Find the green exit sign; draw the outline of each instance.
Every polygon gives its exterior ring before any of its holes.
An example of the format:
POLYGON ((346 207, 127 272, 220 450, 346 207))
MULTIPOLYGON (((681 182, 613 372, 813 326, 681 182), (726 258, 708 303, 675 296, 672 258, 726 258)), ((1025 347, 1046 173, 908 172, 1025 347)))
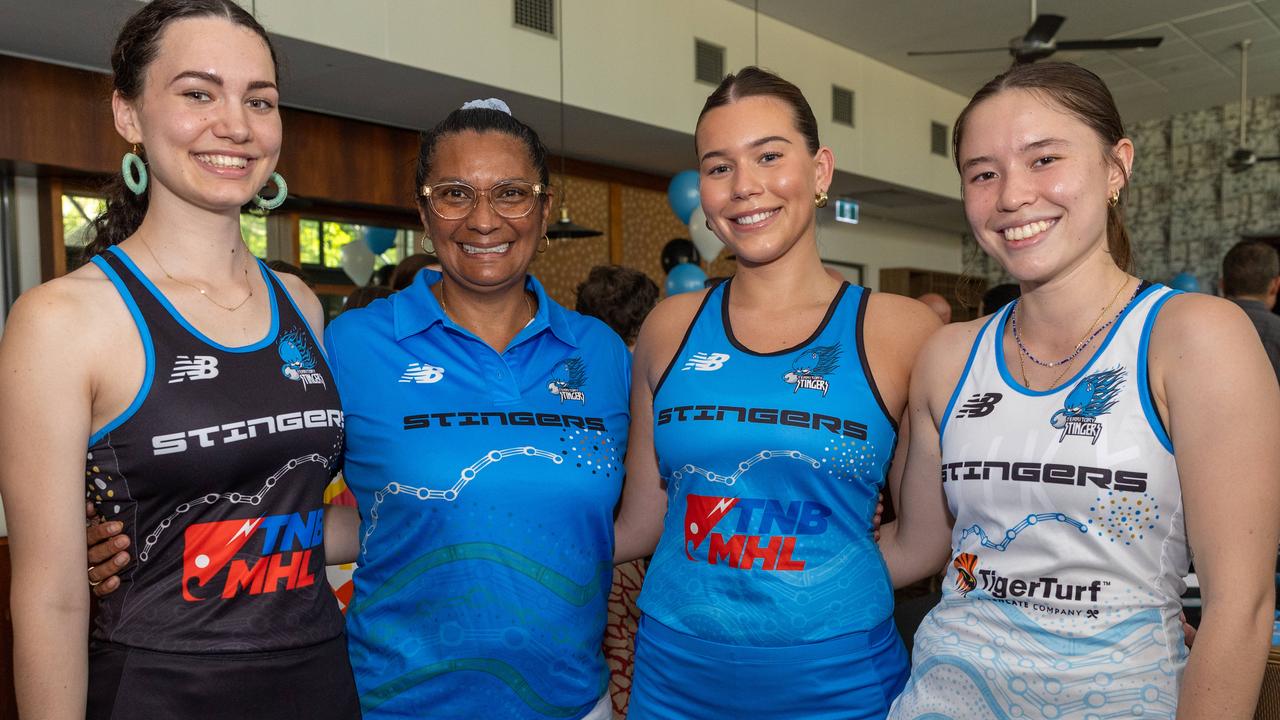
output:
POLYGON ((840 222, 855 224, 859 223, 859 207, 856 201, 850 199, 838 198, 835 201, 835 219, 840 222))

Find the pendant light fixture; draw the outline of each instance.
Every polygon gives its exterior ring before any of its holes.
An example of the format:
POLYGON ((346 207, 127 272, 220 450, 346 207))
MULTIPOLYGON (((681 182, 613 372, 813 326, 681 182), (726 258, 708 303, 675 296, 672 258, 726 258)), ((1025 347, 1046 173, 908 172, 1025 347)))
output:
POLYGON ((559 87, 560 145, 559 149, 560 161, 560 175, 562 190, 558 220, 549 225, 546 235, 552 239, 585 238, 602 236, 603 232, 578 225, 572 221, 568 204, 568 180, 565 170, 566 144, 565 139, 564 55, 563 38, 565 28, 563 18, 563 3, 560 3, 560 22, 558 42, 559 48, 559 87))

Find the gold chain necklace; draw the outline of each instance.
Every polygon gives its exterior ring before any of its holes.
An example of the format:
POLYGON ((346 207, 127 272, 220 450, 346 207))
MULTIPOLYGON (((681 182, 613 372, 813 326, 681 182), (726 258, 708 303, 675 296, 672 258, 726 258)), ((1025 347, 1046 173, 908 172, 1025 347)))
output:
POLYGON ((254 294, 253 289, 248 277, 248 265, 244 266, 244 277, 248 292, 247 296, 234 306, 224 305, 208 295, 205 289, 192 283, 174 277, 160 262, 149 245, 145 238, 139 237, 140 242, 144 245, 152 259, 168 279, 196 290, 202 296, 217 307, 229 312, 234 312, 241 308, 254 294))
MULTIPOLYGON (((525 325, 532 322, 535 316, 535 312, 531 301, 527 292, 522 291, 522 296, 525 301, 527 311, 529 314, 529 318, 525 325)), ((439 299, 442 309, 446 315, 450 317, 445 296, 444 281, 439 282, 439 299)))
MULTIPOLYGON (((1045 389, 1051 389, 1056 387, 1074 365, 1076 359, 1084 348, 1090 344, 1096 335, 1094 331, 1108 310, 1112 307, 1129 280, 1126 276, 1108 304, 1103 306, 1099 314, 1082 336, 1080 341, 1076 345, 1075 352, 1066 361, 1062 363, 1063 369, 1057 376, 1045 389)), ((1026 375, 1024 357, 1025 351, 1020 342, 1018 342, 1019 351, 1018 355, 1020 371, 1024 385, 1030 390, 1034 390, 1026 375)), ((1015 305, 1014 312, 1018 309, 1015 305)))

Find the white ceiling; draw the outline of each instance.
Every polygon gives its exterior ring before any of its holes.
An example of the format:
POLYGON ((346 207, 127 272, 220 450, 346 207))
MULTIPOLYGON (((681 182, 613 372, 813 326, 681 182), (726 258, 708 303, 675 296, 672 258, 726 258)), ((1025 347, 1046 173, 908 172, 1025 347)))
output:
MULTIPOLYGON (((1250 96, 1280 94, 1280 0, 1225 2, 1210 0, 1040 0, 1037 11, 1067 18, 1055 39, 1066 40, 1164 36, 1161 47, 1146 50, 1057 52, 1051 59, 1075 62, 1095 71, 1108 83, 1127 123, 1239 101, 1239 51, 1235 46, 1241 39, 1251 39, 1248 83, 1250 96)), ((733 0, 760 12, 969 97, 987 80, 1007 68, 1012 58, 1002 52, 918 57, 907 56, 908 51, 1003 47, 1013 38, 1022 36, 1031 23, 1029 0, 733 0)))

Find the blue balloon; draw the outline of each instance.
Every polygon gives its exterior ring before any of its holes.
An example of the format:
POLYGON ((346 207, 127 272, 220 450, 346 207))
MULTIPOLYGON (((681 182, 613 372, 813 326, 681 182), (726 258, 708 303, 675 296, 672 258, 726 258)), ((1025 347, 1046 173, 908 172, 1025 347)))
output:
POLYGON ((687 225, 695 209, 700 204, 699 185, 699 173, 695 170, 686 170, 677 174, 672 178, 668 190, 668 198, 670 207, 680 219, 681 223, 687 225))
POLYGON ((1199 279, 1192 273, 1188 271, 1183 271, 1174 276, 1170 282, 1170 287, 1187 292, 1201 292, 1201 285, 1199 279))
POLYGON ((666 291, 668 296, 703 289, 707 278, 705 272, 697 265, 690 263, 683 263, 672 268, 666 279, 666 291))
POLYGON ((369 226, 365 228, 365 243, 374 254, 379 255, 393 247, 395 243, 396 229, 390 228, 369 226))

